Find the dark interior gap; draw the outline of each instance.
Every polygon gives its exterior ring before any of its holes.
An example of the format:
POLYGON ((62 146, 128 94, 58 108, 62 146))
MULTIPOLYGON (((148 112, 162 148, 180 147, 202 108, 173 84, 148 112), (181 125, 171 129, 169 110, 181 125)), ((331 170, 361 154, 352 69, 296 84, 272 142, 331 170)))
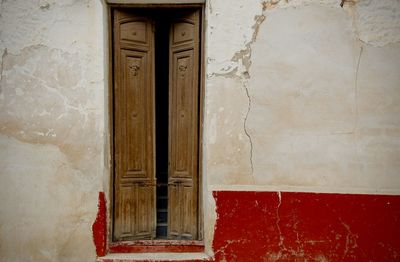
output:
POLYGON ((168 120, 169 112, 169 43, 169 24, 168 20, 160 16, 155 22, 155 92, 156 122, 156 177, 157 181, 156 194, 157 223, 156 230, 156 239, 167 239, 168 199, 168 140, 169 134, 168 130, 169 118, 168 120))

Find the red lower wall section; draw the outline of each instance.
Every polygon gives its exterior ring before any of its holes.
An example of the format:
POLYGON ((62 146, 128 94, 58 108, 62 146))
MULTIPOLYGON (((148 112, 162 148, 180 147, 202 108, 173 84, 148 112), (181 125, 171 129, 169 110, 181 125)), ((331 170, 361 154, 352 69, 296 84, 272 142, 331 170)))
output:
POLYGON ((213 243, 216 261, 345 261, 400 261, 400 196, 365 195, 270 192, 230 192, 220 191, 213 193, 216 203, 217 218, 213 243))
POLYGON ((104 192, 99 192, 98 199, 98 211, 95 222, 94 222, 92 226, 93 240, 96 248, 96 252, 97 256, 104 256, 106 253, 107 230, 106 213, 106 203, 105 196, 104 192))
MULTIPOLYGON (((400 261, 400 196, 367 195, 275 192, 247 192, 219 191, 213 193, 216 203, 217 218, 214 235, 213 246, 215 257, 206 261, 235 262, 284 261, 382 261, 400 261)), ((98 256, 104 256, 106 252, 106 210, 104 193, 99 193, 99 212, 93 227, 93 234, 98 256)), ((144 261, 142 260, 124 260, 103 258, 97 261, 144 261)), ((109 252, 113 251, 111 244, 109 252)), ((118 249, 113 252, 123 252, 118 249)))

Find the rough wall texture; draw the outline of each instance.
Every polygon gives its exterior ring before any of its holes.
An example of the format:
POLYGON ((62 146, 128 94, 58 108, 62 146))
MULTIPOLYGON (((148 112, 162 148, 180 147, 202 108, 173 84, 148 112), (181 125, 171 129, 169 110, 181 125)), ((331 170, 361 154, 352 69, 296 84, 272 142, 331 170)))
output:
POLYGON ((215 255, 215 261, 241 261, 245 262, 260 261, 270 262, 279 261, 311 261, 316 262, 339 261, 398 261, 400 257, 400 229, 398 225, 400 218, 400 196, 364 195, 311 193, 275 192, 246 192, 220 191, 214 193, 216 201, 218 217, 213 244, 215 255))
MULTIPOLYGON (((204 210, 206 251, 211 254, 216 214, 212 190, 255 190, 372 193, 400 194, 400 58, 400 2, 395 0, 370 0, 346 1, 343 10, 339 5, 340 0, 250 0, 223 1, 211 0, 206 3, 206 85, 204 141, 204 210)), ((12 1, 6 0, 0 3, 0 173, 1 177, 0 252, 5 261, 94 261, 95 253, 90 226, 96 217, 98 191, 108 192, 107 140, 104 135, 107 125, 107 93, 105 43, 103 4, 98 0, 62 0, 12 1)))
POLYGON ((101 3, 97 1, 50 1, 1 1, 0 10, 1 40, 0 47, 1 55, 0 122, 0 194, 1 204, 0 227, 0 252, 2 261, 95 261, 95 251, 91 235, 91 225, 96 216, 97 206, 97 196, 101 188, 103 173, 103 136, 104 102, 103 27, 101 3))
POLYGON ((400 5, 398 1, 369 1, 347 2, 342 10, 336 1, 284 1, 239 3, 226 10, 222 1, 211 1, 210 5, 208 41, 207 130, 207 175, 211 185, 255 185, 299 187, 320 191, 360 191, 399 192, 400 180, 397 175, 400 168, 400 116, 400 42, 400 5), (220 30, 230 35, 229 45, 217 45, 226 37, 220 30))
MULTIPOLYGON (((304 0, 274 1, 237 1, 227 7, 224 1, 211 0, 209 4, 207 40, 206 139, 206 177, 209 189, 220 190, 255 190, 363 193, 400 193, 400 41, 400 2, 395 0, 375 1, 346 1, 343 9, 339 7, 339 1, 308 1, 304 0)), ((207 232, 212 240, 214 215, 211 211, 207 232)), ((215 207, 211 203, 206 211, 215 207)))

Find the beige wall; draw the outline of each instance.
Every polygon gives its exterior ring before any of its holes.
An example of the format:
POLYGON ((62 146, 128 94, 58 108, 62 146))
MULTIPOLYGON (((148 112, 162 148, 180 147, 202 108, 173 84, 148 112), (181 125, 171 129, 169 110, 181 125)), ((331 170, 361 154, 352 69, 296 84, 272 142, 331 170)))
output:
MULTIPOLYGON (((339 0, 322 1, 288 0, 266 2, 243 0, 228 1, 213 0, 206 3, 206 85, 204 143, 204 182, 205 230, 207 249, 210 254, 215 216, 211 190, 255 190, 372 193, 400 194, 400 4, 397 0, 371 1, 363 0, 346 3, 343 9, 339 7, 339 0)), ((95 254, 90 227, 96 215, 98 191, 108 191, 107 92, 105 22, 102 1, 47 0, 29 1, 2 1, 0 8, 0 34, 1 74, 0 105, 0 253, 6 261, 94 261, 95 254)))
POLYGON ((338 6, 338 1, 322 1, 318 4, 307 1, 282 1, 275 5, 265 5, 263 11, 261 5, 238 4, 237 10, 226 11, 222 2, 213 3, 213 8, 209 20, 209 57, 207 95, 207 177, 213 188, 228 188, 237 189, 239 185, 256 185, 275 190, 298 190, 332 192, 371 192, 400 193, 400 146, 400 6, 398 1, 360 1, 356 4, 347 4, 343 9, 338 6), (241 14, 249 17, 245 21, 252 24, 237 21, 241 14), (226 38, 233 34, 227 46, 226 38), (248 26, 241 33, 240 26, 248 26), (219 49, 213 47, 225 42, 219 49))
POLYGON ((2 56, 0 102, 0 195, 1 202, 0 223, 0 261, 95 261, 95 254, 91 234, 91 225, 96 217, 98 192, 102 190, 102 181, 104 165, 103 149, 104 139, 104 71, 102 6, 100 1, 2 1, 0 8, 1 41, 0 50, 2 56))

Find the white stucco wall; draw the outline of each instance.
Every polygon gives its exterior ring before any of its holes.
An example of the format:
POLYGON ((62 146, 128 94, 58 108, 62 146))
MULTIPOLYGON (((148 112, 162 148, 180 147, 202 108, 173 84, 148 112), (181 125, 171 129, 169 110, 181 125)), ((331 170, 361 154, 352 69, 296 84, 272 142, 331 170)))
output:
POLYGON ((1 68, 0 113, 0 196, 1 201, 0 224, 0 261, 95 261, 95 253, 91 233, 91 226, 96 216, 98 191, 102 191, 102 181, 104 165, 103 149, 104 139, 104 83, 103 24, 102 5, 100 1, 2 1, 0 7, 0 51, 2 55, 1 68))
MULTIPOLYGON (((346 2, 344 8, 339 7, 340 0, 315 1, 301 0, 276 1, 238 0, 233 1, 211 0, 206 3, 206 85, 204 141, 204 174, 205 238, 207 250, 210 254, 215 218, 212 190, 258 190, 400 194, 400 2, 395 0, 368 1, 364 0, 346 2)), ((5 261, 94 261, 95 255, 90 228, 96 215, 98 191, 108 192, 107 91, 107 53, 104 6, 100 0, 75 1, 67 0, 8 1, 0 3, 0 51, 1 55, 0 122, 0 254, 5 261)))

